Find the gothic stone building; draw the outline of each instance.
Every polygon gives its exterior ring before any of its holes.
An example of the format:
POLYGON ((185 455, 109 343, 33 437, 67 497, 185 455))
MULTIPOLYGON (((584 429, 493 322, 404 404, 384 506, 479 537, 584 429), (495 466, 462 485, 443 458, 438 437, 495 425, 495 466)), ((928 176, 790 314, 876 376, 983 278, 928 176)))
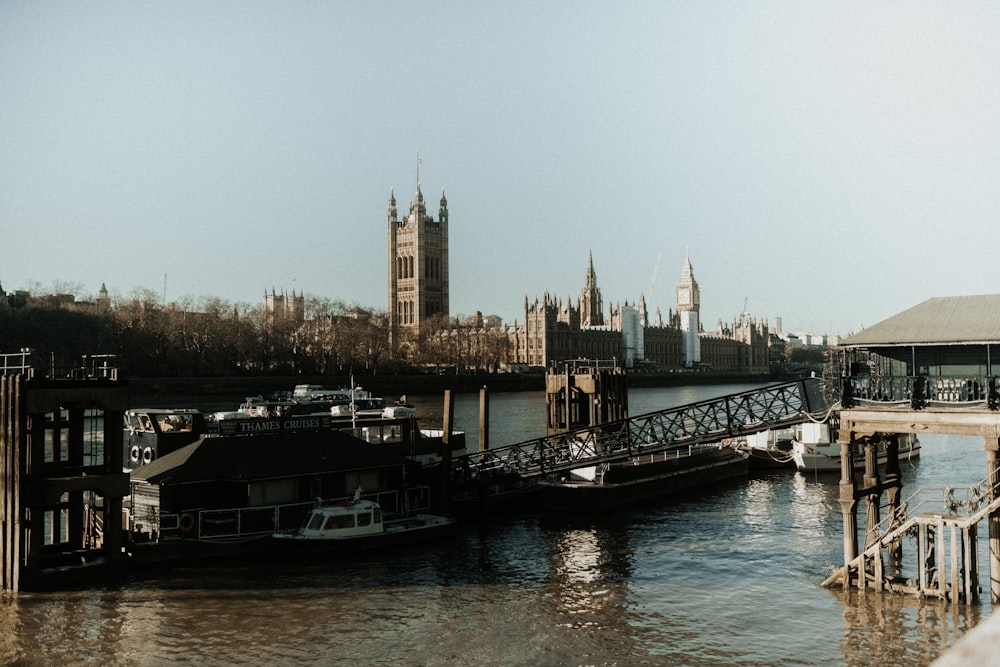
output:
POLYGON ((720 324, 716 332, 705 332, 700 325, 700 293, 689 259, 685 259, 681 279, 677 287, 677 309, 664 321, 658 310, 650 322, 644 296, 637 303, 614 306, 605 318, 591 255, 588 265, 583 293, 576 303, 564 302, 547 293, 532 303, 525 298, 523 328, 516 325, 507 330, 515 362, 530 367, 546 368, 564 360, 583 358, 618 361, 621 366, 628 368, 644 365, 662 368, 709 368, 715 371, 755 374, 768 372, 768 325, 742 315, 729 328, 720 324))
POLYGON ((434 316, 449 316, 448 217, 447 201, 442 190, 437 221, 427 213, 419 182, 408 216, 398 219, 395 196, 391 190, 387 214, 388 234, 388 307, 390 340, 395 343, 402 332, 419 333, 427 321, 434 316))

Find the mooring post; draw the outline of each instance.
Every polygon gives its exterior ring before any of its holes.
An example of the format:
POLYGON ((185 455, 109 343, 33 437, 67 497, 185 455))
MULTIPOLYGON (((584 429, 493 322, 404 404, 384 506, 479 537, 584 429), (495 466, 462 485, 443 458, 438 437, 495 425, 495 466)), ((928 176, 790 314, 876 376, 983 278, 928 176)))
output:
POLYGON ((489 448, 489 403, 488 388, 484 385, 480 391, 479 437, 479 452, 486 452, 489 448))
POLYGON ((566 364, 565 369, 565 376, 564 415, 565 421, 563 425, 563 430, 568 432, 571 428, 572 395, 571 388, 572 376, 570 370, 569 364, 566 364))
MULTIPOLYGON (((991 604, 997 604, 1000 600, 1000 514, 995 510, 989 513, 988 522, 991 604)), ((988 497, 991 502, 995 499, 1000 491, 1000 470, 998 470, 998 449, 1000 449, 1000 441, 995 434, 986 438, 985 446, 987 463, 988 497)))
POLYGON ((442 431, 441 470, 441 490, 440 505, 441 511, 446 512, 450 511, 451 481, 451 440, 454 400, 451 390, 445 390, 444 401, 444 411, 442 431))

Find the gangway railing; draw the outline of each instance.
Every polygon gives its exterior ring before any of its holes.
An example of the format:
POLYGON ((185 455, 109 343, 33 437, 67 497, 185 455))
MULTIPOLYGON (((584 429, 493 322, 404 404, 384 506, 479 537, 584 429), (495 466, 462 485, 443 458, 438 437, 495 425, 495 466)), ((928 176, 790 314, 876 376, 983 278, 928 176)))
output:
POLYGON ((569 431, 453 458, 452 469, 460 481, 467 482, 509 475, 525 478, 629 459, 633 457, 696 444, 716 442, 773 428, 780 428, 827 416, 832 406, 824 395, 819 378, 806 378, 715 398, 589 427, 569 431))
POLYGON ((844 590, 856 585, 861 592, 867 589, 905 593, 923 597, 935 597, 950 601, 972 602, 979 599, 978 524, 1000 510, 1000 496, 994 496, 989 492, 990 482, 988 478, 965 490, 965 498, 957 496, 954 488, 921 488, 880 523, 875 534, 858 556, 842 567, 832 567, 833 572, 820 586, 825 587, 841 586, 844 590), (906 535, 917 540, 917 553, 913 558, 904 560, 892 555, 900 550, 900 543, 906 535), (901 571, 906 565, 916 569, 916 576, 904 576, 901 571), (940 498, 928 499, 929 492, 941 491, 940 498))

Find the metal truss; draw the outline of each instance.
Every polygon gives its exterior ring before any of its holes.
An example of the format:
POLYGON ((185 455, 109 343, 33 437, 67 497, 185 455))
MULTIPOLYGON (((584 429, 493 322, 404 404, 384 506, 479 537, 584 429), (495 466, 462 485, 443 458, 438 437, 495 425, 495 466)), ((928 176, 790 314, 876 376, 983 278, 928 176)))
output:
POLYGON ((489 450, 456 457, 453 461, 453 470, 460 480, 467 482, 511 475, 527 478, 583 467, 629 459, 638 455, 722 440, 774 428, 787 426, 824 416, 828 409, 817 378, 808 378, 729 395, 586 428, 565 432, 489 450))

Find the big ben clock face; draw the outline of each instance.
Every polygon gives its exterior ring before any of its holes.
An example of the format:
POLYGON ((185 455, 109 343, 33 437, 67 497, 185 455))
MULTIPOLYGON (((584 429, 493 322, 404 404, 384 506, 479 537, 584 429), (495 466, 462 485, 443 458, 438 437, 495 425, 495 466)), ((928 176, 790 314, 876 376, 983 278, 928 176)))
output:
POLYGON ((688 305, 690 300, 690 292, 686 289, 681 289, 678 293, 678 303, 682 305, 688 305))

